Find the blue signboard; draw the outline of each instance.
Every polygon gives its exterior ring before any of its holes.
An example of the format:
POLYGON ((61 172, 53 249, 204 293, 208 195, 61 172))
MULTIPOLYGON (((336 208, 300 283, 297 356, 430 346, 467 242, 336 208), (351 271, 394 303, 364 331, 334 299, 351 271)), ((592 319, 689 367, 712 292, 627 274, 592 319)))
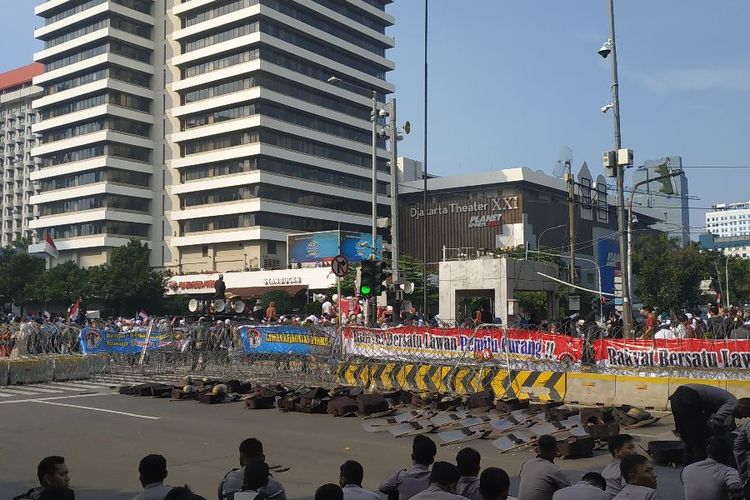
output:
POLYGON ((298 355, 329 354, 331 350, 332 340, 330 333, 324 330, 314 332, 303 327, 282 325, 276 326, 259 326, 243 325, 238 328, 245 352, 249 354, 281 354, 298 355))
MULTIPOLYGON (((359 262, 363 260, 369 259, 372 249, 372 237, 371 233, 341 232, 340 254, 344 256, 351 262, 359 262)), ((382 258, 382 237, 377 235, 376 242, 376 254, 377 258, 382 258)))
MULTIPOLYGON (((289 235, 287 244, 288 254, 288 263, 293 264, 328 263, 338 255, 345 255, 350 262, 358 262, 369 257, 372 251, 372 234, 343 231, 326 231, 324 232, 289 235)), ((382 257, 382 237, 377 236, 377 258, 382 257)))
POLYGON ((618 241, 609 239, 598 240, 596 249, 597 253, 596 259, 601 269, 601 288, 602 292, 607 293, 614 294, 615 290, 614 281, 616 269, 620 269, 620 253, 618 241))

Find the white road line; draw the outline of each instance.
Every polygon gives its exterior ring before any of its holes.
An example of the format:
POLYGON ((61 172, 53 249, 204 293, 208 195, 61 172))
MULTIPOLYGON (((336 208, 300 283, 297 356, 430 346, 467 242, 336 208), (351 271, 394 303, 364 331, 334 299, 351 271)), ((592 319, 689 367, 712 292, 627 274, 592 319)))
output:
POLYGON ((0 392, 0 398, 14 397, 13 396, 13 395, 0 392))
POLYGON ((0 405, 9 404, 14 404, 32 402, 55 400, 73 399, 87 397, 104 396, 108 396, 113 395, 106 393, 93 393, 89 394, 85 394, 69 395, 49 397, 39 398, 30 398, 18 400, 8 401, 0 401, 0 405))
POLYGON ((59 384, 68 387, 72 387, 81 388, 87 390, 91 390, 95 389, 97 390, 102 389, 107 387, 99 384, 82 383, 75 381, 70 381, 63 383, 59 384))
MULTIPOLYGON (((40 384, 38 387, 49 389, 59 390, 58 392, 72 391, 76 391, 80 392, 82 388, 76 387, 70 387, 65 384, 59 383, 61 384, 55 383, 54 385, 48 384, 40 384)), ((37 385, 33 386, 37 387, 37 385)))
POLYGON ((153 420, 157 420, 161 418, 159 417, 149 416, 143 415, 100 408, 75 405, 63 403, 48 401, 39 400, 31 401, 31 402, 65 407, 88 410, 121 415, 144 419, 153 420))
MULTIPOLYGON (((56 390, 35 385, 26 385, 24 386, 20 386, 21 390, 28 391, 33 391, 36 393, 59 393, 64 392, 60 390, 56 390)), ((15 386, 13 389, 11 390, 16 390, 15 386)))
POLYGON ((14 395, 37 395, 40 393, 36 392, 32 392, 14 388, 13 388, 6 387, 2 389, 3 392, 14 395))

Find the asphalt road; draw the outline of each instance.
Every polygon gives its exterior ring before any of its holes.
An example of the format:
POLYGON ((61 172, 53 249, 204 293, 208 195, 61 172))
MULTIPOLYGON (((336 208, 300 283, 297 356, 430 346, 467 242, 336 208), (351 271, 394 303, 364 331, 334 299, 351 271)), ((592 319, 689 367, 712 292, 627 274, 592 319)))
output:
MULTIPOLYGON (((379 482, 397 469, 409 465, 411 438, 394 439, 388 433, 366 433, 359 418, 338 419, 329 416, 279 412, 275 410, 245 410, 241 403, 209 405, 190 402, 105 394, 39 397, 19 396, 0 401, 0 499, 11 498, 36 484, 35 472, 38 461, 46 455, 64 455, 71 471, 71 484, 79 500, 131 499, 139 490, 137 464, 141 457, 150 453, 161 453, 168 459, 168 485, 191 485, 193 490, 211 500, 216 498, 216 485, 230 468, 237 466, 237 446, 243 438, 256 437, 262 440, 269 465, 286 465, 292 470, 275 475, 284 485, 290 498, 311 498, 319 484, 338 481, 338 467, 347 459, 359 460, 365 468, 365 488, 376 489, 379 482)), ((482 452, 482 465, 503 467, 512 478, 512 493, 517 490, 518 472, 523 462, 532 456, 531 451, 502 455, 486 441, 474 441, 467 444, 439 448, 437 460, 453 461, 460 446, 471 446, 482 452)), ((587 471, 600 471, 610 460, 607 451, 599 451, 591 459, 557 460, 572 481, 578 480, 587 471)), ((663 499, 678 500, 683 498, 678 469, 658 467, 659 491, 663 499)), ((672 426, 671 417, 653 426, 638 430, 643 445, 655 437, 667 437, 672 426)))

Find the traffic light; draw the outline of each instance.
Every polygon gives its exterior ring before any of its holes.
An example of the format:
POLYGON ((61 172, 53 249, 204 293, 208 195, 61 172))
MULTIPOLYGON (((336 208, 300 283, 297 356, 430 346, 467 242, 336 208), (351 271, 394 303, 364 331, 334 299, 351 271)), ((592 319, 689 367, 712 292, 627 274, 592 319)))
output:
MULTIPOLYGON (((676 194, 675 186, 674 186, 672 177, 668 177, 660 180, 661 187, 660 190, 663 194, 672 195, 676 194)), ((656 167, 656 173, 660 176, 668 176, 671 172, 669 162, 665 161, 664 163, 656 167)))
POLYGON ((384 265, 384 261, 377 260, 372 262, 373 270, 373 296, 380 296, 383 286, 383 282, 386 279, 384 265))
POLYGON ((383 261, 377 260, 364 260, 362 262, 360 274, 359 295, 367 297, 376 296, 380 294, 382 290, 382 283, 385 279, 385 271, 383 261))
POLYGON ((363 260, 361 264, 360 273, 359 295, 369 297, 373 294, 374 286, 374 267, 375 261, 369 260, 363 260))

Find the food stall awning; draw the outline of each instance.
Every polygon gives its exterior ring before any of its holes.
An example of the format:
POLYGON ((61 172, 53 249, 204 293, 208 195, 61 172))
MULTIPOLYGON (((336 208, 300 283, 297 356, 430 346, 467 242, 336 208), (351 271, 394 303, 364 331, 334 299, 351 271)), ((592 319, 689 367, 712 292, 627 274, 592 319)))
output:
POLYGON ((268 292, 279 291, 285 292, 292 298, 309 287, 306 285, 283 285, 281 286, 268 286, 248 287, 228 288, 226 291, 228 295, 235 295, 244 298, 259 298, 268 292))

